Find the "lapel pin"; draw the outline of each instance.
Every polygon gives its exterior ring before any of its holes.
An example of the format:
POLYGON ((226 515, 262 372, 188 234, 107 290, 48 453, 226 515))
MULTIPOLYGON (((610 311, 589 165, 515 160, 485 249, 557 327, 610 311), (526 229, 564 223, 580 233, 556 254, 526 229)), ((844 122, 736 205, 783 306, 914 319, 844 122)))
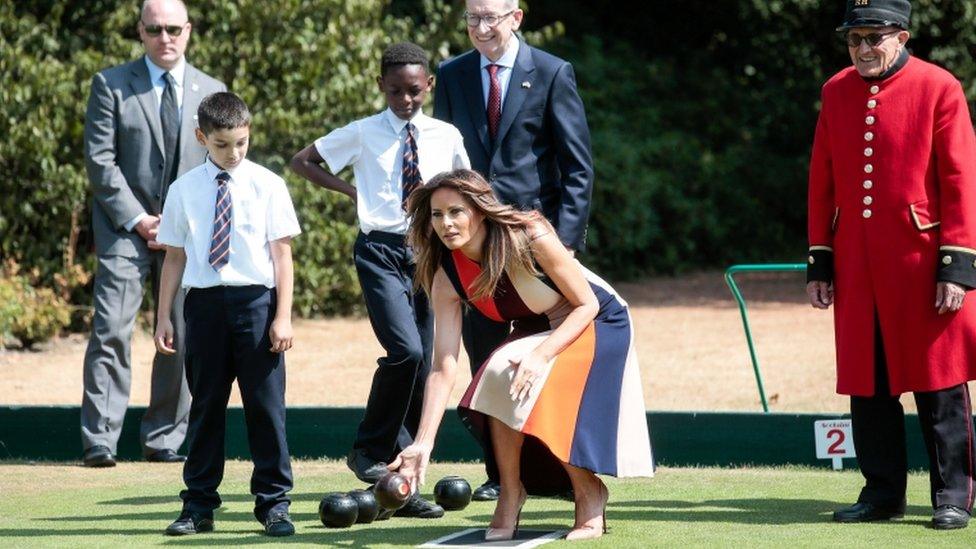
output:
POLYGON ((524 89, 530 89, 531 87, 531 83, 528 81, 524 81, 521 83, 521 87, 524 89))
POLYGON ((199 86, 195 83, 191 84, 191 89, 193 92, 197 92, 199 90, 199 86))

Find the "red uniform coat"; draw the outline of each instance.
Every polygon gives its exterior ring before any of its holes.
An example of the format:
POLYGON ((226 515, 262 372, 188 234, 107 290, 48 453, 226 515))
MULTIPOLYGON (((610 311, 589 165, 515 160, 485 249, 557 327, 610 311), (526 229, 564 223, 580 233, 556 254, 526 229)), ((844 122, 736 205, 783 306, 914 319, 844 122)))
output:
POLYGON ((976 141, 966 101, 959 82, 947 71, 913 57, 899 70, 885 80, 863 80, 852 67, 839 72, 824 85, 811 162, 809 185, 809 217, 810 263, 832 250, 835 297, 835 328, 839 393, 860 396, 874 395, 875 311, 881 328, 891 393, 940 390, 976 378, 976 297, 968 296, 961 311, 939 315, 935 307, 937 279, 967 283, 976 271, 976 141))

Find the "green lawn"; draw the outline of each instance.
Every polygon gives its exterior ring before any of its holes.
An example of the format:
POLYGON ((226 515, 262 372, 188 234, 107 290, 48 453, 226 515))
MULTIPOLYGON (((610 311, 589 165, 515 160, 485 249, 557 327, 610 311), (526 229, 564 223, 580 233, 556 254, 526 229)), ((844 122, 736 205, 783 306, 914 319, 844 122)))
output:
MULTIPOLYGON (((416 545, 465 528, 486 526, 493 508, 492 503, 475 503, 440 520, 397 519, 339 530, 325 529, 317 519, 317 506, 322 493, 363 487, 339 462, 303 461, 294 464, 297 487, 293 494, 292 515, 296 522, 297 535, 278 542, 265 537, 251 513, 252 500, 248 492, 249 462, 229 462, 222 491, 225 506, 215 516, 217 532, 181 538, 164 537, 161 530, 179 513, 180 466, 125 462, 115 469, 91 470, 74 465, 0 463, 0 543, 5 547, 67 547, 245 545, 284 543, 346 547, 376 547, 416 545)), ((611 533, 585 547, 827 547, 976 547, 976 523, 968 530, 940 532, 927 527, 930 516, 926 475, 916 473, 910 478, 908 515, 900 521, 864 525, 841 525, 830 522, 830 510, 854 500, 861 482, 858 473, 789 468, 757 469, 662 469, 653 480, 610 480, 611 496, 608 517, 611 533)), ((572 524, 572 503, 551 499, 529 499, 522 515, 524 527, 567 528, 572 524)), ((429 493, 438 477, 459 473, 474 484, 482 481, 479 467, 469 464, 438 464, 433 467, 425 491, 429 493)), ((562 540, 545 547, 567 546, 562 540)))

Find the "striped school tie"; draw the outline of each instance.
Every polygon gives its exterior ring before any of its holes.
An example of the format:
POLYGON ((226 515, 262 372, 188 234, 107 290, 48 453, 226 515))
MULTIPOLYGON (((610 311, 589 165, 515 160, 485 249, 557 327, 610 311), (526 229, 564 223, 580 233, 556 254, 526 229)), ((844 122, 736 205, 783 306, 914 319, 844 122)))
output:
POLYGON ((414 133, 415 127, 409 123, 406 125, 407 133, 404 149, 402 171, 402 207, 406 209, 407 200, 411 192, 416 188, 422 185, 422 181, 419 170, 417 145, 414 133))
POLYGON ((232 206, 230 190, 228 184, 230 176, 226 171, 222 171, 215 177, 218 185, 217 190, 213 230, 209 255, 209 263, 217 272, 229 262, 230 241, 232 214, 232 206))

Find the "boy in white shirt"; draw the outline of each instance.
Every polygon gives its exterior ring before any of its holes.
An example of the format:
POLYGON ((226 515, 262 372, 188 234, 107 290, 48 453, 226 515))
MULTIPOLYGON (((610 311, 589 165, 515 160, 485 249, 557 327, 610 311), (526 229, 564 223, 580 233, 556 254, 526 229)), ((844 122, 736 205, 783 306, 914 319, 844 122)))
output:
POLYGON ((176 292, 185 289, 186 347, 186 373, 192 397, 188 434, 188 456, 184 468, 183 511, 165 531, 169 536, 213 531, 213 511, 222 504, 217 489, 223 476, 226 407, 234 378, 238 381, 244 408, 251 456, 254 464, 250 490, 256 499, 254 513, 269 536, 286 536, 295 533, 288 511, 293 483, 285 431, 285 352, 292 346, 291 312, 293 285, 291 238, 301 232, 284 179, 245 158, 249 142, 250 114, 245 103, 233 93, 222 92, 210 95, 199 105, 197 139, 209 150, 206 162, 177 179, 170 188, 156 239, 167 247, 162 273, 155 343, 160 353, 174 353, 173 329, 169 312, 176 292))
MULTIPOLYGON (((425 382, 430 369, 433 317, 424 291, 414 292, 412 256, 404 241, 408 222, 403 208, 410 191, 441 172, 470 166, 460 133, 451 125, 426 116, 421 109, 433 84, 426 52, 414 43, 393 44, 384 51, 377 83, 389 107, 384 111, 334 130, 296 154, 290 164, 293 170, 319 186, 345 194, 356 202, 360 231, 354 247, 355 264, 373 330, 387 354, 378 360, 365 413, 346 463, 363 482, 375 483, 386 471, 386 464, 413 441, 419 422, 425 382), (334 175, 351 164, 356 186, 334 175)), ((443 516, 443 508, 414 495, 395 516, 434 518, 443 516)))

